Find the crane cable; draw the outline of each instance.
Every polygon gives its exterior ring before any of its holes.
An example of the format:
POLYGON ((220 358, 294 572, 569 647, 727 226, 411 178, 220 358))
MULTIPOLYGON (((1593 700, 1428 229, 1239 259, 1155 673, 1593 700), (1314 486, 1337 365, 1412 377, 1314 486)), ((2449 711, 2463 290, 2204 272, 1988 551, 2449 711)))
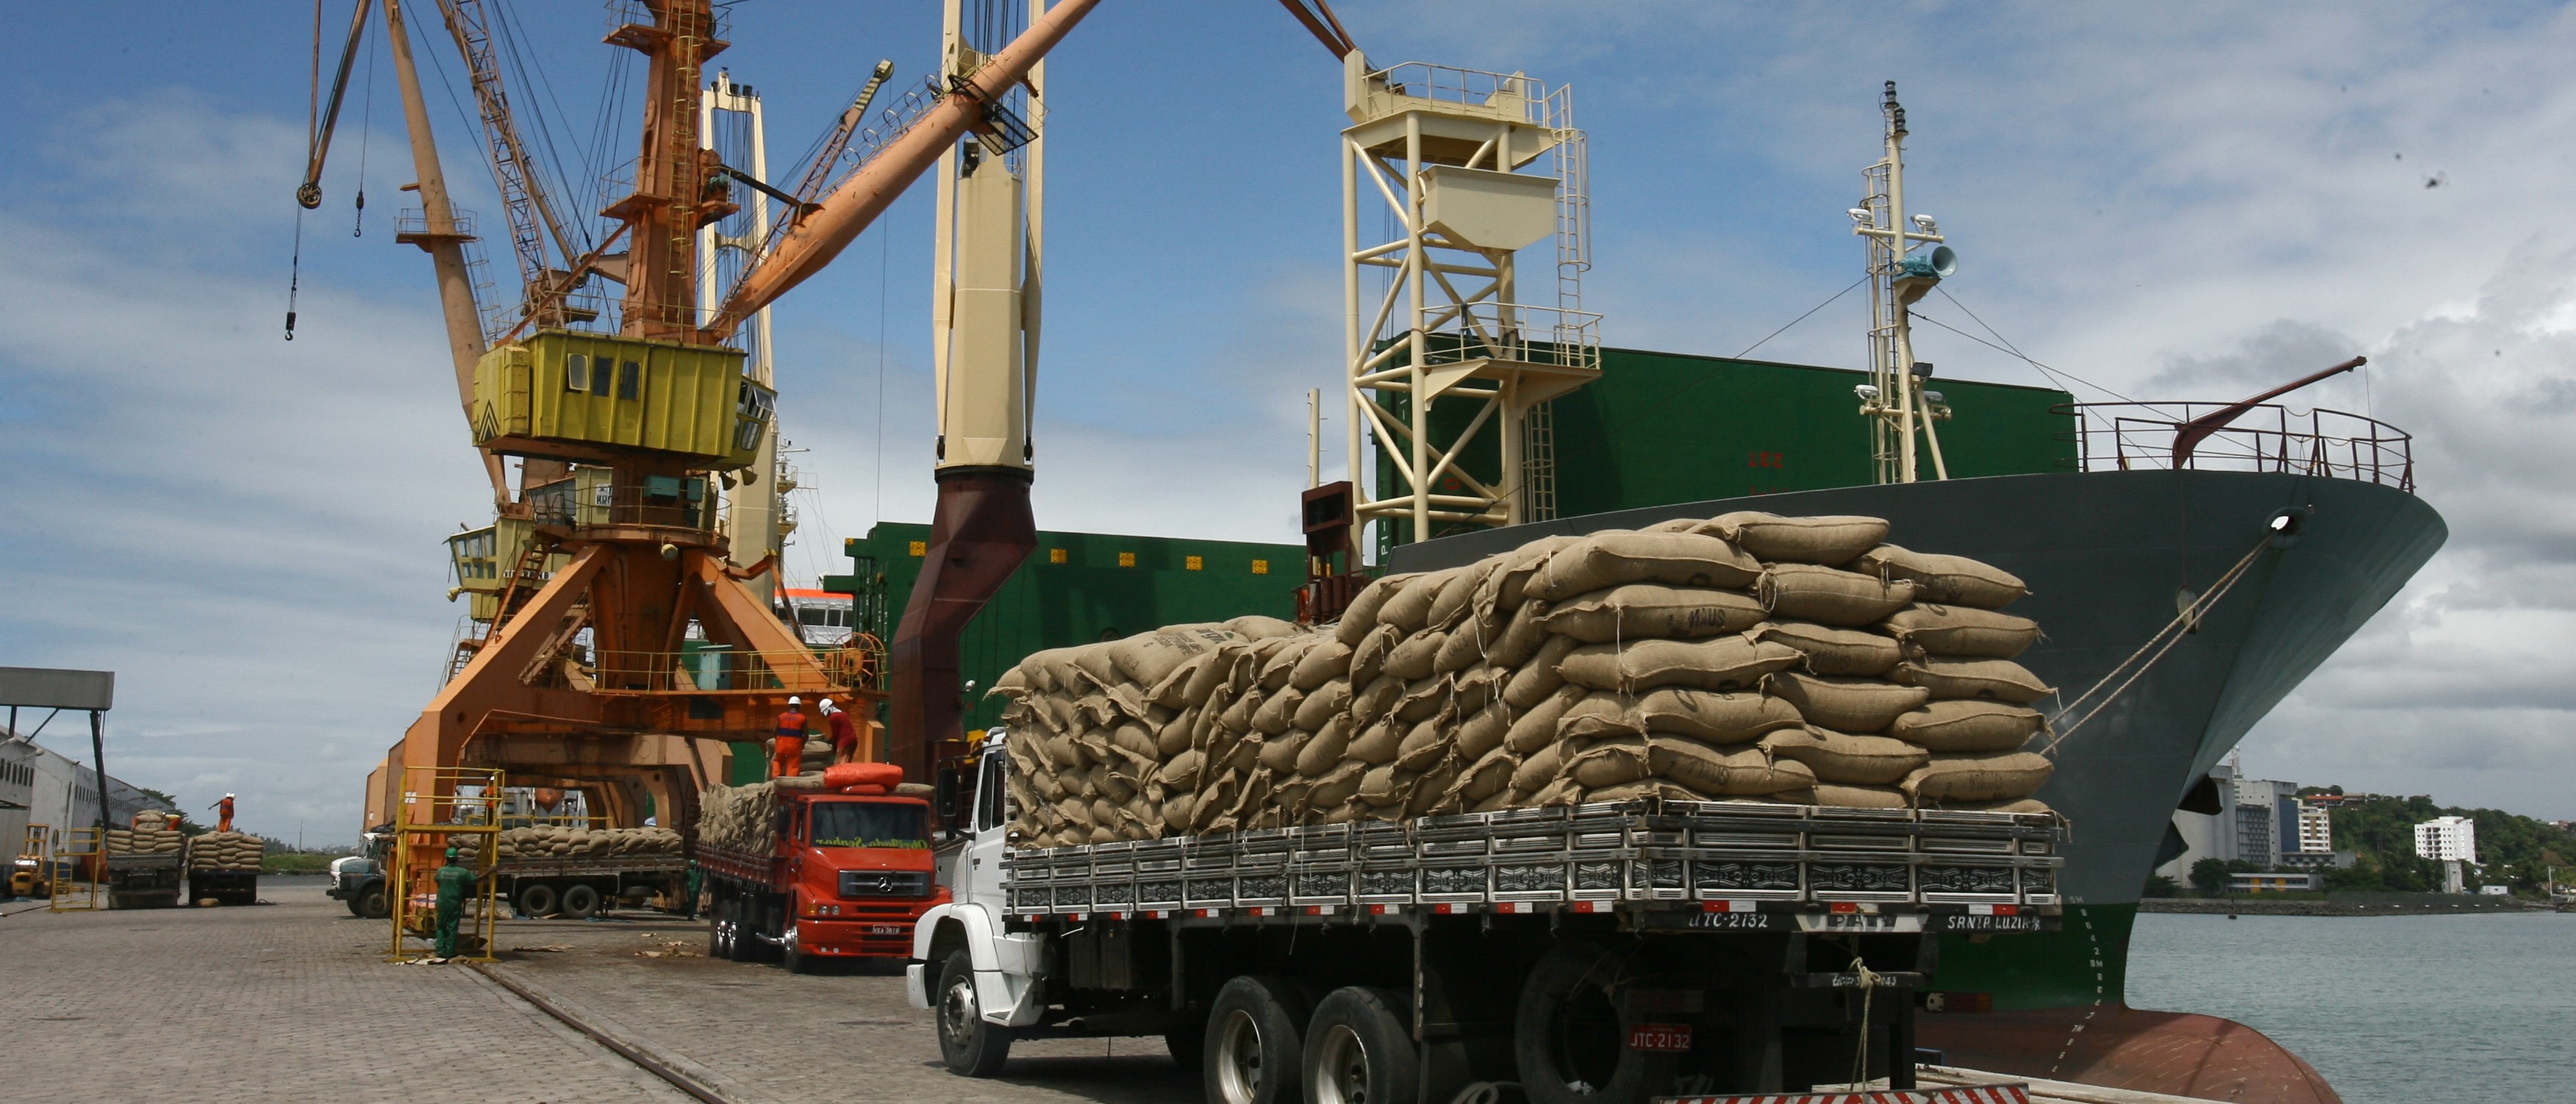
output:
MULTIPOLYGON (((318 92, 322 25, 322 0, 315 0, 313 45, 308 96, 308 142, 313 141, 319 124, 318 92)), ((296 304, 300 281, 300 249, 304 207, 299 203, 295 218, 294 243, 291 254, 289 298, 285 313, 284 340, 292 342, 297 317, 296 304)))
POLYGON ((363 95, 362 119, 361 158, 360 170, 354 201, 356 215, 353 237, 363 237, 363 219, 365 203, 364 190, 371 137, 372 119, 373 64, 375 53, 369 48, 367 56, 366 90, 363 95))

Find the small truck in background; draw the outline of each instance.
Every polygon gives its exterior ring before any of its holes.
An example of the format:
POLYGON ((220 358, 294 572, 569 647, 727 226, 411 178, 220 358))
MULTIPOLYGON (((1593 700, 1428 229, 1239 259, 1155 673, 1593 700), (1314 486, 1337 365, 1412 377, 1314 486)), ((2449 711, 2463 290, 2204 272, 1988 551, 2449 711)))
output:
POLYGON ((710 957, 749 962, 774 947, 788 970, 805 973, 823 959, 906 959, 912 952, 914 925, 924 912, 949 902, 949 891, 938 883, 931 844, 931 808, 923 798, 895 792, 901 773, 885 763, 833 766, 821 788, 806 791, 768 782, 777 802, 763 846, 721 846, 702 831, 693 852, 711 898, 710 957))

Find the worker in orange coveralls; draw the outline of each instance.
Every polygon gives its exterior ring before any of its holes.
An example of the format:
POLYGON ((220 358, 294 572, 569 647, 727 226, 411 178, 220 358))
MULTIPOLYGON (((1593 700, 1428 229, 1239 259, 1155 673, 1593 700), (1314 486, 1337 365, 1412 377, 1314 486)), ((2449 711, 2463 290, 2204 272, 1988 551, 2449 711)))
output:
POLYGON ((216 832, 231 832, 235 808, 236 795, 228 793, 215 805, 219 821, 216 832))
POLYGON ((807 728, 807 719, 801 708, 801 698, 792 695, 787 701, 787 709, 778 716, 777 725, 772 744, 771 779, 786 777, 800 773, 807 728))

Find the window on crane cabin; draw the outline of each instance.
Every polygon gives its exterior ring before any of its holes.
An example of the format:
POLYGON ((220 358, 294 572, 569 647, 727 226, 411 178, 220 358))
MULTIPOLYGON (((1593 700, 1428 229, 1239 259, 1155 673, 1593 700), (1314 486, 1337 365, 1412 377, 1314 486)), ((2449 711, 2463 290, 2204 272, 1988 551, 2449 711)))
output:
POLYGON ((640 363, 633 361, 623 361, 617 379, 617 398, 624 400, 637 399, 640 388, 640 363))
POLYGON ((564 370, 565 390, 569 392, 580 392, 588 389, 588 359, 584 354, 574 353, 566 356, 564 370))
POLYGON ((589 393, 596 397, 606 397, 610 394, 613 360, 605 357, 594 358, 593 370, 590 374, 589 393))

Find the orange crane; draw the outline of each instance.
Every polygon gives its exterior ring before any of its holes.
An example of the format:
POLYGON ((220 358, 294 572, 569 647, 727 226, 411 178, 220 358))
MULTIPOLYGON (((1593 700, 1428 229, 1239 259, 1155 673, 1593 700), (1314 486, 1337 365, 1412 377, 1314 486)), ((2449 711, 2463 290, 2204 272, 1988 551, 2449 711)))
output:
MULTIPOLYGON (((728 342, 744 319, 820 269, 959 137, 993 124, 991 109, 1098 1, 1062 0, 846 176, 751 263, 714 319, 700 318, 698 229, 734 211, 726 168, 698 133, 704 63, 725 48, 710 0, 645 0, 642 17, 605 38, 647 56, 641 137, 630 192, 602 212, 619 227, 577 257, 550 211, 498 80, 477 0, 439 0, 469 67, 522 267, 524 295, 517 322, 487 344, 465 248, 475 238, 448 200, 400 0, 380 0, 412 146, 420 206, 397 238, 431 253, 465 412, 505 518, 524 522, 528 538, 510 565, 513 594, 493 608, 490 628, 371 778, 368 826, 394 821, 404 802, 442 803, 456 767, 501 768, 511 775, 618 782, 604 792, 611 810, 651 798, 668 824, 693 825, 696 782, 712 777, 706 742, 763 739, 789 695, 842 697, 871 712, 884 694, 858 673, 874 667, 816 655, 744 585, 716 518, 717 478, 746 466, 771 416, 774 396, 743 373, 744 352, 728 342), (595 277, 623 284, 613 331, 568 328, 567 296, 595 277), (515 499, 504 480, 503 456, 527 461, 515 499), (683 649, 693 632, 707 647, 683 649), (550 243, 565 263, 546 263, 550 243)), ((317 126, 300 201, 315 200, 330 130, 317 126)), ((424 875, 438 864, 421 841, 409 868, 424 875)), ((356 42, 371 0, 360 0, 350 40, 356 42)))

